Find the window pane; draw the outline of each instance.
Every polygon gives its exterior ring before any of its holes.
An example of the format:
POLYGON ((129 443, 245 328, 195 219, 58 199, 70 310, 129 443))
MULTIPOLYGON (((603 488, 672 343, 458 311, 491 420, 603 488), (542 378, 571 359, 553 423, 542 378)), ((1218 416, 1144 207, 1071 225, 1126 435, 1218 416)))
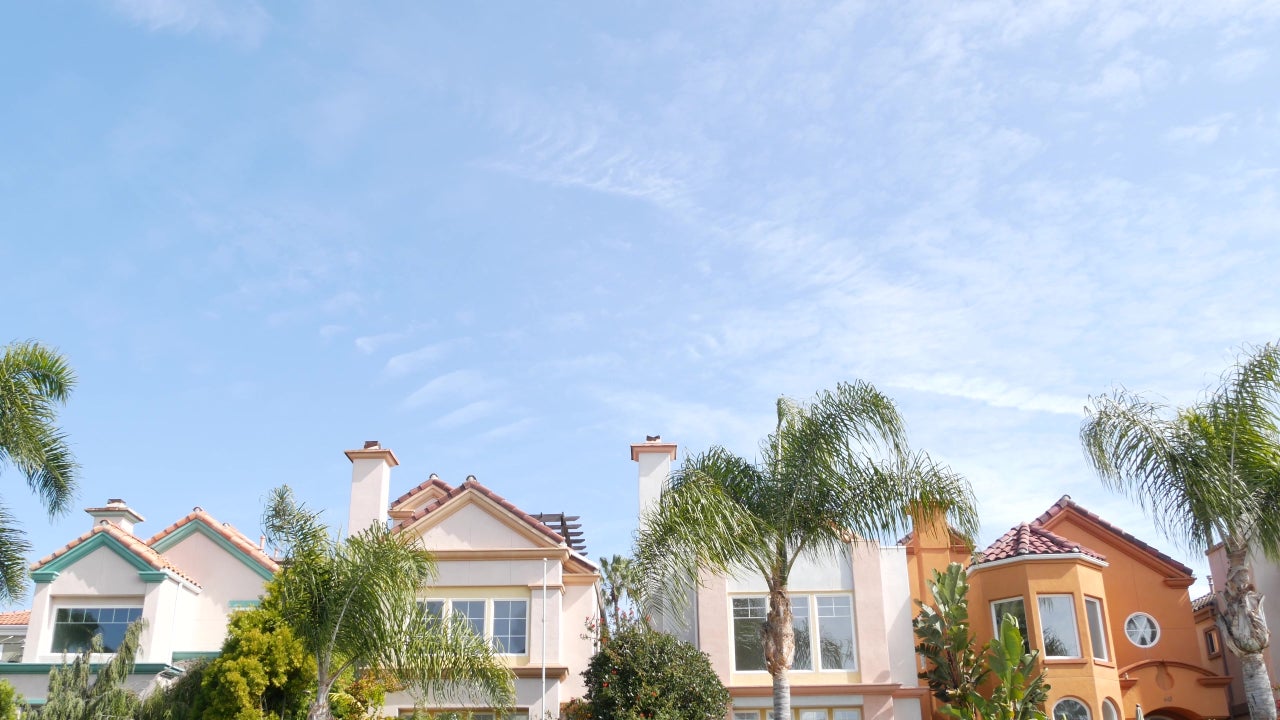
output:
POLYGON ((732 599, 734 644, 735 670, 744 671, 765 670, 761 632, 766 614, 766 599, 762 597, 732 599))
POLYGON ((495 649, 500 653, 523 654, 527 652, 527 600, 494 600, 494 616, 493 639, 495 649))
POLYGON ((483 637, 485 626, 485 600, 453 600, 451 604, 451 611, 467 619, 475 634, 483 637))
POLYGON ((1081 653, 1072 596, 1068 595, 1043 595, 1038 597, 1042 638, 1046 657, 1081 657, 1081 653))
POLYGON ((1086 705, 1079 701, 1071 698, 1067 698, 1060 701, 1053 707, 1052 720, 1090 720, 1090 714, 1086 705))
POLYGON ((75 653, 90 648, 92 639, 96 635, 100 635, 102 639, 103 651, 111 653, 116 651, 123 639, 129 623, 141 617, 141 608, 61 608, 56 610, 54 633, 51 650, 58 653, 75 653))
POLYGON ((861 720, 861 713, 859 709, 853 708, 838 708, 833 711, 833 720, 861 720))
POLYGON ((758 711, 735 711, 733 715, 734 720, 760 720, 760 715, 758 711))
POLYGON ((1103 720, 1120 720, 1116 706, 1110 699, 1104 699, 1102 705, 1102 712, 1103 720))
POLYGON ((817 601, 821 669, 834 670, 840 669, 851 670, 856 668, 851 600, 850 596, 818 596, 817 601))
POLYGON ((795 637, 795 651, 792 669, 799 670, 812 670, 812 646, 811 626, 809 614, 809 596, 805 595, 792 596, 793 626, 795 637))
POLYGON ((799 720, 828 720, 828 715, 826 709, 803 709, 798 712, 799 720))
POLYGON ((1086 597, 1085 601, 1092 653, 1095 659, 1104 661, 1108 659, 1105 631, 1102 615, 1101 603, 1096 599, 1086 597))

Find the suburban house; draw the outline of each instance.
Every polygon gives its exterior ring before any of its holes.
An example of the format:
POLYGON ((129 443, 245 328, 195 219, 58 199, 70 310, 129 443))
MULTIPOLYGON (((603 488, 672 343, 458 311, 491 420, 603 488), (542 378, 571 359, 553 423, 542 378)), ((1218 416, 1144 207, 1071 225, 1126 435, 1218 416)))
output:
POLYGON ((135 527, 145 520, 122 500, 112 499, 106 505, 85 510, 93 518, 90 530, 30 566, 35 586, 32 610, 0 615, 0 630, 6 662, 0 664, 0 677, 9 680, 33 705, 44 702, 50 668, 88 647, 95 633, 103 636, 104 661, 122 639, 127 625, 140 617, 148 622, 141 638, 136 667, 128 685, 140 691, 160 678, 180 674, 175 664, 187 659, 214 655, 221 649, 228 617, 237 608, 254 606, 278 566, 261 548, 229 524, 221 523, 199 507, 146 540, 135 535, 135 527))
MULTIPOLYGON (((904 548, 860 540, 850 543, 840 561, 801 559, 794 569, 789 587, 800 632, 796 662, 789 674, 794 720, 919 720, 927 707, 927 688, 921 687, 916 676, 907 557, 904 548)), ((767 607, 767 591, 763 579, 747 574, 738 577, 702 576, 686 618, 657 618, 661 628, 693 643, 709 656, 714 669, 731 694, 733 720, 770 720, 772 707, 772 679, 764 665, 759 632, 767 607)), ((641 516, 658 501, 678 448, 656 436, 631 446, 631 457, 639 466, 639 496, 641 516)))
POLYGON ((1055 720, 1116 720, 1136 718, 1139 705, 1147 719, 1194 720, 1228 717, 1227 685, 1231 682, 1220 663, 1206 653, 1188 589, 1194 582, 1191 569, 1063 496, 1037 519, 1014 527, 970 560, 949 528, 940 522, 922 523, 904 540, 912 563, 913 593, 918 600, 930 602, 924 581, 950 561, 968 563, 970 612, 973 631, 981 644, 993 637, 999 617, 1011 613, 1023 626, 1029 647, 1040 651, 1051 690, 1046 709, 1055 720))
MULTIPOLYGON (((348 528, 357 530, 389 521, 394 531, 418 537, 437 559, 438 577, 431 587, 421 589, 423 610, 439 615, 460 614, 491 640, 516 677, 516 712, 532 719, 559 715, 562 704, 586 693, 580 674, 594 651, 594 642, 586 637, 586 621, 599 617, 598 569, 585 555, 582 537, 572 516, 527 514, 470 476, 456 487, 433 475, 389 503, 391 469, 400 463, 392 451, 370 441, 363 448, 345 452, 352 463, 352 489, 348 528)), ((419 705, 434 711, 467 710, 475 720, 494 720, 489 708, 468 707, 455 701, 415 698, 404 692, 387 695, 382 715, 408 715, 419 705)))

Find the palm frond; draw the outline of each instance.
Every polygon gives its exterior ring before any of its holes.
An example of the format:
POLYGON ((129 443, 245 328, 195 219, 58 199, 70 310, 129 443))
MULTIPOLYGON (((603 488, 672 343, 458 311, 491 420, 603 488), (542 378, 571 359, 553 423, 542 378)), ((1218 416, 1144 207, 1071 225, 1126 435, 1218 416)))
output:
POLYGON ((16 520, 7 507, 0 505, 0 601, 8 602, 22 597, 26 592, 27 574, 26 558, 32 547, 17 526, 16 520))
POLYGON ((75 376, 63 356, 52 349, 34 342, 7 345, 0 354, 0 463, 7 461, 24 474, 30 488, 39 496, 50 516, 54 517, 67 511, 76 491, 78 467, 73 458, 66 435, 57 426, 58 408, 64 404, 75 383, 75 376))

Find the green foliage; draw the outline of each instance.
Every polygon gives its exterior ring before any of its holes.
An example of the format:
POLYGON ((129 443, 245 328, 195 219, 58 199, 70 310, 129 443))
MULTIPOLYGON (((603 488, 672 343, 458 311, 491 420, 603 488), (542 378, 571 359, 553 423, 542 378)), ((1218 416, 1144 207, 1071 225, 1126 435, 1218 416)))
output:
POLYGON ((643 625, 632 623, 615 630, 601 645, 583 674, 587 688, 585 702, 587 715, 594 720, 719 720, 725 715, 729 694, 711 667, 708 657, 692 646, 664 633, 650 630, 643 625))
POLYGON ((17 720, 27 710, 24 699, 14 686, 6 680, 0 679, 0 720, 17 720))
POLYGON ((1001 619, 999 635, 981 648, 975 648, 976 639, 970 627, 967 594, 969 587, 964 569, 957 563, 952 563, 943 571, 934 571, 929 587, 934 602, 932 606, 923 604, 913 624, 918 643, 915 650, 928 661, 928 667, 918 676, 926 681, 933 695, 944 703, 938 710, 959 720, 1045 720, 1044 705, 1049 689, 1042 673, 1035 674, 1039 651, 1026 652, 1022 634, 1014 617, 1008 613, 1001 619))
POLYGON ((629 604, 633 607, 640 607, 640 594, 643 582, 639 566, 631 558, 615 554, 610 558, 600 557, 601 590, 604 601, 601 608, 601 633, 607 633, 612 628, 620 628, 624 621, 625 605, 629 604))
POLYGON ((943 513, 963 534, 977 529, 976 503, 967 481, 922 453, 907 450, 905 424, 892 400, 866 382, 854 382, 817 395, 809 405, 779 398, 776 430, 760 444, 760 462, 749 461, 720 446, 689 457, 670 478, 655 507, 645 513, 637 539, 636 558, 641 569, 645 612, 657 615, 684 609, 703 572, 757 575, 771 591, 762 640, 765 665, 774 679, 774 712, 777 717, 791 717, 787 675, 794 659, 793 614, 787 588, 793 566, 800 557, 837 558, 847 551, 851 537, 878 537, 905 529, 912 513, 943 513))
POLYGON ((201 691, 202 682, 210 660, 195 660, 186 666, 183 674, 167 687, 158 689, 143 699, 134 716, 135 720, 188 720, 199 717, 194 710, 201 691))
POLYGON ((260 608, 239 612, 232 616, 221 654, 206 668, 196 706, 197 714, 229 720, 286 720, 303 715, 311 699, 315 681, 315 662, 276 609, 270 595, 260 608))
POLYGON ((89 647, 63 666, 51 669, 46 704, 39 709, 40 720, 97 720, 104 717, 130 717, 139 706, 137 694, 123 686, 134 668, 140 636, 147 623, 141 619, 130 624, 114 656, 100 666, 95 681, 90 661, 93 653, 103 653, 101 637, 95 635, 89 647))
MULTIPOLYGON (((75 383, 75 375, 63 356, 52 349, 33 341, 8 344, 0 352, 0 466, 11 465, 24 475, 28 486, 38 495, 51 518, 67 511, 76 491, 78 469, 65 434, 56 424, 58 408, 65 403, 75 383)), ((30 548, 13 515, 0 504, 0 600, 10 600, 23 596, 26 588, 26 556, 30 548)))
POLYGON ((315 514, 296 501, 287 485, 273 491, 263 522, 271 543, 285 550, 285 559, 271 586, 270 596, 278 605, 282 618, 315 662, 316 688, 307 717, 331 718, 330 693, 347 673, 376 667, 401 687, 440 699, 462 699, 489 707, 506 708, 514 698, 513 676, 488 643, 461 616, 444 623, 419 610, 418 593, 434 576, 435 562, 414 536, 396 533, 377 523, 343 540, 334 539, 315 514))

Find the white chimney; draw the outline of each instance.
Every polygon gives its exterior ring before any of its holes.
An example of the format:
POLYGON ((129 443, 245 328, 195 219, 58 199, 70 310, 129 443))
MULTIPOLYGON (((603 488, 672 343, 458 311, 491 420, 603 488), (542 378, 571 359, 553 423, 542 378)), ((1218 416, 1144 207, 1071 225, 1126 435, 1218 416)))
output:
POLYGON ((353 464, 352 475, 351 496, 347 529, 348 534, 355 534, 373 525, 387 525, 390 484, 390 469, 400 464, 391 449, 383 449, 378 441, 366 441, 362 449, 344 451, 353 464))
POLYGON ((631 459, 639 463, 639 512, 641 517, 655 505, 670 474, 672 461, 676 458, 676 445, 672 443, 663 443, 660 435, 646 436, 646 442, 631 445, 631 459))
POLYGON ((95 527, 104 522, 112 524, 131 534, 136 523, 145 522, 144 518, 131 509, 123 499, 111 498, 104 507, 86 508, 85 512, 91 515, 95 527))

